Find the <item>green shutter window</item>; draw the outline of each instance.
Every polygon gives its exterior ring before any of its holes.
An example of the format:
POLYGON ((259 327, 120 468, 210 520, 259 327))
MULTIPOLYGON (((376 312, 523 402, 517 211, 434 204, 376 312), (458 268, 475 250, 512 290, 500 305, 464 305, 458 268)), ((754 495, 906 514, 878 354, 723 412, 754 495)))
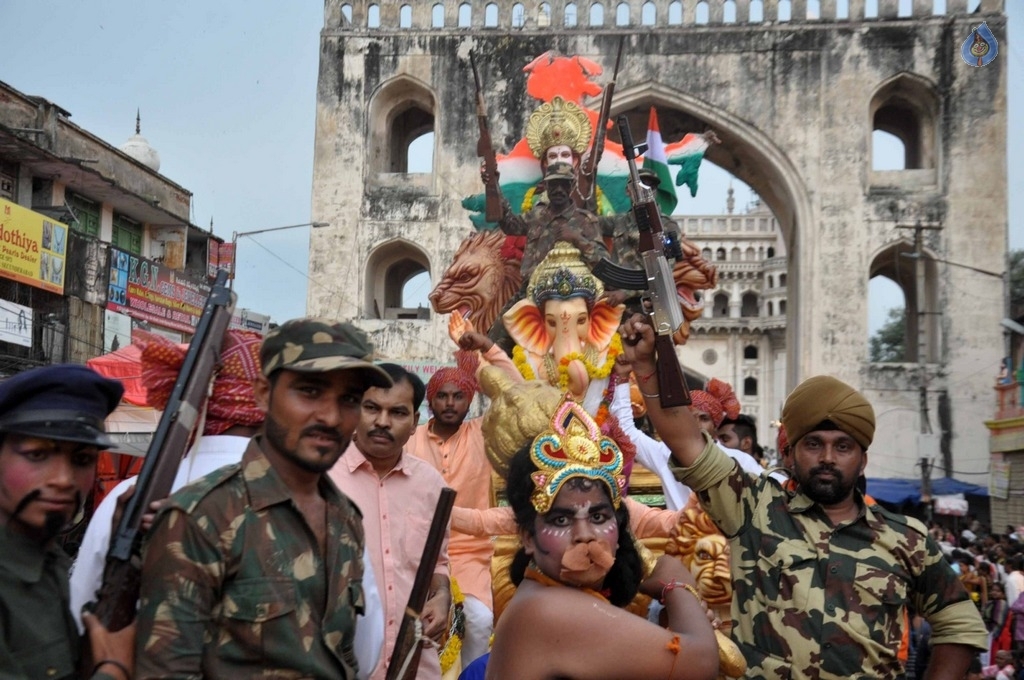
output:
POLYGON ((133 254, 141 255, 142 247, 142 228, 141 224, 121 215, 114 214, 111 244, 115 247, 133 254))
POLYGON ((66 197, 66 201, 77 219, 72 221, 70 226, 73 230, 96 238, 100 237, 100 208, 99 204, 76 194, 68 193, 66 197))

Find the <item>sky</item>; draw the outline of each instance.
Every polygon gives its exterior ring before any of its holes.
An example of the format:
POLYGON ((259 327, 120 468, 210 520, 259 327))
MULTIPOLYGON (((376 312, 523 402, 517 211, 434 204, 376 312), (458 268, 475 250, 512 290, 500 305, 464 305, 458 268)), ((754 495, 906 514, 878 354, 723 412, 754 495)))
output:
MULTIPOLYGON (((310 222, 316 90, 323 0, 177 0, 169 3, 150 0, 1 0, 0 25, 5 27, 0 79, 25 94, 41 96, 72 112, 71 121, 117 147, 133 135, 137 110, 141 112, 142 134, 161 155, 160 173, 193 193, 191 221, 229 240, 232 234, 310 222)), ((304 314, 307 288, 307 278, 309 226, 238 238, 237 306, 270 315, 278 322, 304 314)), ((1009 121, 1020 120, 1024 94, 1024 58, 1019 47, 1024 15, 1020 0, 1007 0, 1009 39, 1000 40, 999 58, 1008 60, 1009 121)), ((1020 126, 1008 125, 1010 247, 1024 248, 1024 134, 1020 126)), ((723 213, 730 176, 707 161, 702 166, 697 199, 680 201, 689 214, 723 213)), ((738 212, 756 198, 745 185, 733 179, 738 212)), ((885 320, 885 303, 873 304, 869 326, 873 330, 885 320)), ((429 281, 412 281, 407 294, 425 299, 429 281)), ((872 298, 889 296, 892 290, 881 286, 872 298)))

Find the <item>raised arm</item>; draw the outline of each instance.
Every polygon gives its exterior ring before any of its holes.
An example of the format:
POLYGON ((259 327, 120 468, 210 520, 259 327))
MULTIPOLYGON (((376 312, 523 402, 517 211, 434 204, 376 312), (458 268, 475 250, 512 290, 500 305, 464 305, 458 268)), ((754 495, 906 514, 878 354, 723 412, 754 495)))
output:
MULTIPOLYGON (((641 394, 644 398, 649 418, 676 461, 685 468, 694 464, 706 446, 706 442, 697 421, 686 406, 663 409, 659 400, 657 370, 654 348, 654 330, 643 315, 635 314, 622 325, 619 332, 623 340, 624 352, 636 375, 641 394)), ((663 360, 676 361, 677 357, 671 356, 663 360)))

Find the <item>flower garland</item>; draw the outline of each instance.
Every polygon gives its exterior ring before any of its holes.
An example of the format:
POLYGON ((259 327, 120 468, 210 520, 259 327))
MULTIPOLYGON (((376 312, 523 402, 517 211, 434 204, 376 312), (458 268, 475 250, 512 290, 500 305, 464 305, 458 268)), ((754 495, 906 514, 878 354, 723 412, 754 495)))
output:
POLYGON ((464 595, 459 587, 455 578, 451 578, 450 583, 453 607, 453 611, 448 640, 439 652, 439 657, 442 674, 446 673, 460 657, 463 640, 465 633, 464 595))
MULTIPOLYGON (((601 215, 612 214, 613 212, 610 208, 610 204, 606 201, 604 192, 600 186, 595 186, 596 196, 596 204, 598 209, 596 214, 601 215)), ((523 214, 532 209, 538 185, 534 185, 527 190, 520 207, 520 213, 523 214)))
MULTIPOLYGON (((557 366, 558 382, 557 387, 564 391, 568 386, 568 364, 575 359, 583 363, 591 380, 607 378, 611 373, 616 359, 623 351, 620 335, 616 332, 612 337, 605 362, 598 368, 584 353, 576 352, 569 353, 560 359, 557 366)), ((529 361, 525 350, 519 345, 514 345, 513 350, 513 362, 525 380, 535 380, 537 377, 529 361)), ((604 418, 607 418, 607 405, 602 401, 602 407, 597 414, 600 419, 603 411, 604 418)), ((597 421, 600 426, 603 419, 597 421)))

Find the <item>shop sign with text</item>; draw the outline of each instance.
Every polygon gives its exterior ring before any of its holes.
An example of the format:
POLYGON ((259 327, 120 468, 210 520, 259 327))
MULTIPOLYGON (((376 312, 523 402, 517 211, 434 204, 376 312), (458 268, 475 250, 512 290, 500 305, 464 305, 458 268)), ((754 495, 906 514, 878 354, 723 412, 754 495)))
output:
POLYGON ((155 262, 112 247, 110 251, 110 276, 108 290, 107 309, 164 327, 187 333, 193 333, 210 291, 209 284, 192 279, 181 272, 169 269, 155 262))
POLYGON ((5 199, 0 199, 0 275, 19 282, 59 294, 64 292, 65 259, 67 248, 68 226, 5 199))

